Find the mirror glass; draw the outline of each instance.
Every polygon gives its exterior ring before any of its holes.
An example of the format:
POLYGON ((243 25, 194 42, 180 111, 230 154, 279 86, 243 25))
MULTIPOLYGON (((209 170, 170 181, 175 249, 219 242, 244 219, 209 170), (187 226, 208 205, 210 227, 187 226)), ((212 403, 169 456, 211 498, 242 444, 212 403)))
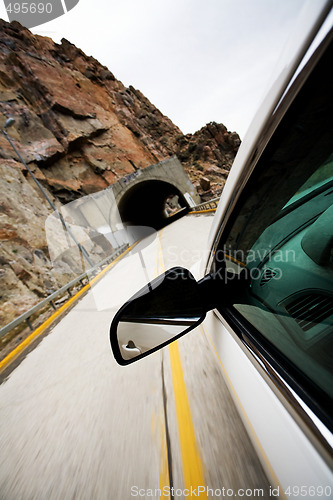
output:
POLYGON ((200 299, 197 282, 189 271, 180 267, 171 269, 148 284, 127 302, 117 313, 112 323, 110 332, 112 349, 116 359, 121 364, 126 364, 137 358, 169 343, 177 337, 196 327, 205 318, 205 311, 200 299))

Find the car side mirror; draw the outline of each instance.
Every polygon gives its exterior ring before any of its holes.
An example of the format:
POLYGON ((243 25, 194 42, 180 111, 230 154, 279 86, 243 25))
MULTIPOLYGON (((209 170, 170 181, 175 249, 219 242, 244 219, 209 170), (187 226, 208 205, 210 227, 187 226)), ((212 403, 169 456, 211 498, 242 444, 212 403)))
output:
POLYGON ((150 282, 121 307, 113 319, 110 329, 110 338, 112 351, 117 362, 122 365, 131 363, 167 345, 196 327, 204 320, 206 312, 220 305, 227 305, 234 297, 239 295, 250 282, 249 275, 245 269, 238 275, 227 271, 223 263, 221 267, 217 272, 212 272, 197 282, 187 269, 180 267, 174 267, 150 282))
POLYGON ((179 267, 174 267, 150 282, 121 307, 113 319, 110 330, 111 345, 115 359, 120 365, 126 365, 151 353, 165 346, 199 325, 206 316, 207 306, 202 298, 202 288, 187 269, 179 267))

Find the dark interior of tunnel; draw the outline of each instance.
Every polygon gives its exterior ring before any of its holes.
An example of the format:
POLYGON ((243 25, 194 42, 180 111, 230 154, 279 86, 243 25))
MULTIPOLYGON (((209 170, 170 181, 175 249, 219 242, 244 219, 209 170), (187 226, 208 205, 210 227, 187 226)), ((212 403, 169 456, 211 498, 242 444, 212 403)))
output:
POLYGON ((133 225, 148 226, 157 230, 172 222, 181 216, 184 215, 189 207, 184 197, 178 189, 173 185, 163 181, 152 180, 143 181, 135 185, 124 194, 119 203, 118 207, 122 222, 128 225, 133 225), (174 196, 178 196, 178 203, 182 210, 174 214, 168 213, 168 207, 167 202, 174 196))

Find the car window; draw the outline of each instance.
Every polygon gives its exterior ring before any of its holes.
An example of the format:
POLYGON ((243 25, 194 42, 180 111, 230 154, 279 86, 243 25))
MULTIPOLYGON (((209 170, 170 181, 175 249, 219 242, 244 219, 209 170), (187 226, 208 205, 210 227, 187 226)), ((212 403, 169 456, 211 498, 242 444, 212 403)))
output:
POLYGON ((333 338, 333 118, 332 95, 328 75, 332 51, 330 47, 299 92, 260 159, 252 176, 242 194, 234 215, 226 230, 215 255, 215 267, 222 252, 229 272, 237 279, 242 269, 247 268, 250 278, 249 284, 238 295, 231 306, 252 329, 280 358, 286 370, 292 370, 303 386, 310 387, 313 395, 324 404, 333 396, 332 356, 333 338))

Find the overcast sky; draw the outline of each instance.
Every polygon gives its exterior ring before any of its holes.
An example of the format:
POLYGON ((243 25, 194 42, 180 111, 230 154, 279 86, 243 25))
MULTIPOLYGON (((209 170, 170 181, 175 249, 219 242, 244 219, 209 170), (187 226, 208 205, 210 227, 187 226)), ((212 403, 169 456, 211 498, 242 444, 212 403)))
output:
MULTIPOLYGON (((34 33, 50 37, 58 43, 64 37, 108 67, 126 86, 132 85, 137 88, 181 129, 183 133, 194 132, 210 121, 222 122, 229 130, 238 132, 243 139, 258 104, 263 97, 276 62, 287 39, 292 34, 295 21, 305 0, 91 0, 80 0, 79 4, 69 12, 55 20, 32 29, 34 33)), ((7 20, 3 5, 1 5, 0 16, 7 20)))

